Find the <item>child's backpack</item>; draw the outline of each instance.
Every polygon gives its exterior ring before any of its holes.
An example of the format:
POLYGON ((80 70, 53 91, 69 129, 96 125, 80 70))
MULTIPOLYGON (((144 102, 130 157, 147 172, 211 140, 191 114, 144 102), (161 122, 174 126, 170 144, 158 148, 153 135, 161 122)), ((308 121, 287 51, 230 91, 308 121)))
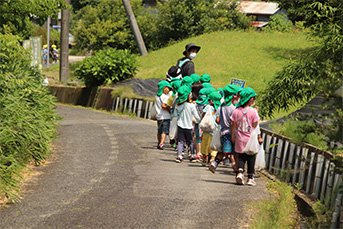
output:
POLYGON ((185 60, 179 62, 181 63, 177 64, 179 65, 171 66, 169 69, 166 74, 167 80, 169 82, 171 82, 171 79, 174 78, 179 78, 181 81, 183 77, 182 74, 182 67, 184 67, 184 65, 190 61, 187 57, 185 60))

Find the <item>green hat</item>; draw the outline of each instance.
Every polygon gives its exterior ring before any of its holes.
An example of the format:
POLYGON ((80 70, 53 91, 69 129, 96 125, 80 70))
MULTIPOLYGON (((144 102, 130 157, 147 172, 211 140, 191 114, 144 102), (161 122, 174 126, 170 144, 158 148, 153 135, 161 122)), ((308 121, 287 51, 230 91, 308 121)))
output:
POLYGON ((178 98, 176 100, 177 103, 183 103, 181 102, 187 101, 188 97, 191 92, 191 87, 190 87, 186 85, 182 86, 178 89, 178 98))
POLYGON ((175 95, 178 91, 179 87, 180 89, 181 84, 181 80, 179 79, 174 78, 172 79, 170 85, 173 87, 173 95, 175 95), (175 79, 177 80, 172 80, 175 79))
POLYGON ((221 104, 221 101, 220 101, 222 97, 220 93, 216 91, 212 92, 210 95, 209 93, 208 99, 213 101, 215 109, 216 111, 221 104))
POLYGON ((193 84, 199 82, 200 78, 200 76, 194 73, 189 76, 192 78, 193 82, 193 84))
POLYGON ((200 83, 209 83, 211 79, 210 75, 206 74, 202 74, 204 75, 201 75, 200 81, 202 82, 200 83))
POLYGON ((257 95, 253 89, 249 87, 242 89, 240 93, 240 99, 239 103, 234 106, 239 107, 240 107, 244 105, 249 99, 257 95))
POLYGON ((158 85, 158 89, 157 96, 160 96, 163 92, 163 88, 166 87, 172 88, 172 87, 169 82, 165 81, 167 80, 163 80, 159 82, 158 85))
POLYGON ((204 88, 215 88, 209 83, 204 83, 202 84, 204 88))
POLYGON ((237 85, 228 85, 224 88, 223 92, 224 94, 225 103, 221 104, 225 106, 230 105, 232 100, 233 96, 234 95, 241 91, 243 88, 237 85))
POLYGON ((181 83, 181 87, 182 86, 186 85, 190 87, 193 83, 193 81, 191 77, 187 76, 186 76, 184 77, 183 78, 181 83))
POLYGON ((213 88, 202 88, 199 92, 199 96, 197 100, 196 101, 197 104, 203 105, 208 104, 208 95, 211 94, 211 93, 217 91, 213 88))

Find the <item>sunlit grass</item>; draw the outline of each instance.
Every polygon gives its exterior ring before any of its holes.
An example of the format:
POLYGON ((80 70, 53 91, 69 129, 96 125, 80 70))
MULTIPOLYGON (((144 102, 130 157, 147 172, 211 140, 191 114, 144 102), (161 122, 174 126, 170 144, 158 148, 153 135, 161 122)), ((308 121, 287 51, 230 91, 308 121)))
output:
POLYGON ((196 68, 196 73, 199 75, 206 73, 212 77, 211 83, 217 88, 222 87, 231 82, 231 78, 238 78, 246 81, 246 86, 254 88, 257 93, 262 91, 270 80, 274 78, 276 74, 292 57, 306 54, 307 49, 315 45, 307 40, 305 34, 299 33, 261 33, 252 31, 248 32, 236 31, 226 31, 207 34, 185 40, 177 44, 159 50, 138 58, 140 65, 139 71, 136 77, 144 79, 153 78, 159 78, 164 79, 166 72, 170 66, 175 65, 177 60, 182 57, 182 53, 186 44, 192 42, 202 47, 194 61, 196 68))
MULTIPOLYGON (((219 88, 229 84, 232 78, 236 78, 246 81, 246 87, 251 87, 259 94, 265 89, 267 85, 286 64, 294 58, 302 55, 306 55, 315 44, 309 41, 304 33, 266 33, 251 31, 247 32, 239 31, 224 31, 207 34, 185 40, 174 45, 152 52, 144 56, 138 57, 140 67, 136 77, 143 79, 156 78, 165 79, 166 73, 170 66, 175 65, 178 59, 181 58, 186 44, 192 42, 202 47, 197 56, 194 60, 196 73, 199 75, 206 73, 211 76, 211 83, 215 88, 219 88)), ((281 111, 275 114, 275 119, 296 110, 297 106, 287 111, 281 111)))

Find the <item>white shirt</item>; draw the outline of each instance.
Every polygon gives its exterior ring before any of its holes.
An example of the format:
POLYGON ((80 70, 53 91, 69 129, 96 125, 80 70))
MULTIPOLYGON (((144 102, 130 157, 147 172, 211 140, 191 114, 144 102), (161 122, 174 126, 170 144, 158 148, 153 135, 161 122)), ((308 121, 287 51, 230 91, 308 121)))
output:
POLYGON ((163 93, 162 94, 161 96, 156 96, 155 100, 155 104, 157 113, 157 120, 162 120, 169 119, 171 118, 170 113, 166 110, 162 108, 162 103, 163 103, 167 104, 169 97, 170 96, 163 93))
POLYGON ((184 129, 192 129, 193 127, 193 122, 192 117, 194 117, 195 118, 197 123, 199 123, 201 119, 200 118, 196 109, 195 104, 187 102, 185 102, 180 105, 177 105, 175 111, 175 116, 179 116, 178 119, 178 123, 177 121, 178 126, 184 129))

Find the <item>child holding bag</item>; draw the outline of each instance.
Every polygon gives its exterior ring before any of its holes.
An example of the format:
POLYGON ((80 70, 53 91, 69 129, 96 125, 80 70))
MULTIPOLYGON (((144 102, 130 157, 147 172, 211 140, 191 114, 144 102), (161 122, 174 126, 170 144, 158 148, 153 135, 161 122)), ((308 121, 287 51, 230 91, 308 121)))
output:
MULTIPOLYGON (((205 166, 209 162, 206 160, 207 156, 210 160, 209 163, 213 162, 217 154, 217 151, 212 151, 210 148, 213 136, 213 131, 209 131, 203 130, 202 143, 201 148, 201 152, 203 156, 202 161, 202 165, 205 166)), ((212 115, 214 124, 216 129, 216 115, 217 117, 216 111, 221 104, 220 100, 221 100, 222 96, 214 89, 214 91, 209 94, 208 98, 209 104, 205 107, 203 111, 205 117, 206 112, 209 110, 212 115)))
POLYGON ((239 153, 238 168, 238 172, 236 176, 236 183, 244 186, 244 171, 245 163, 247 163, 248 170, 248 174, 247 185, 255 186, 256 184, 253 177, 254 173, 254 167, 256 155, 249 155, 243 152, 246 145, 249 140, 252 130, 257 127, 258 123, 258 115, 255 109, 251 108, 255 103, 255 96, 257 95, 253 89, 248 87, 243 89, 240 93, 240 100, 235 109, 231 119, 232 119, 231 131, 232 135, 232 143, 235 144, 235 152, 239 153))
POLYGON ((221 141, 223 148, 223 152, 219 152, 216 157, 214 162, 211 163, 209 169, 213 174, 220 162, 225 158, 230 158, 234 172, 237 172, 238 168, 238 154, 234 151, 234 146, 231 142, 231 135, 232 137, 231 128, 231 117, 233 113, 236 108, 234 104, 237 104, 239 101, 239 93, 243 88, 237 85, 228 85, 223 89, 224 101, 217 111, 217 117, 216 122, 221 125, 221 141))

